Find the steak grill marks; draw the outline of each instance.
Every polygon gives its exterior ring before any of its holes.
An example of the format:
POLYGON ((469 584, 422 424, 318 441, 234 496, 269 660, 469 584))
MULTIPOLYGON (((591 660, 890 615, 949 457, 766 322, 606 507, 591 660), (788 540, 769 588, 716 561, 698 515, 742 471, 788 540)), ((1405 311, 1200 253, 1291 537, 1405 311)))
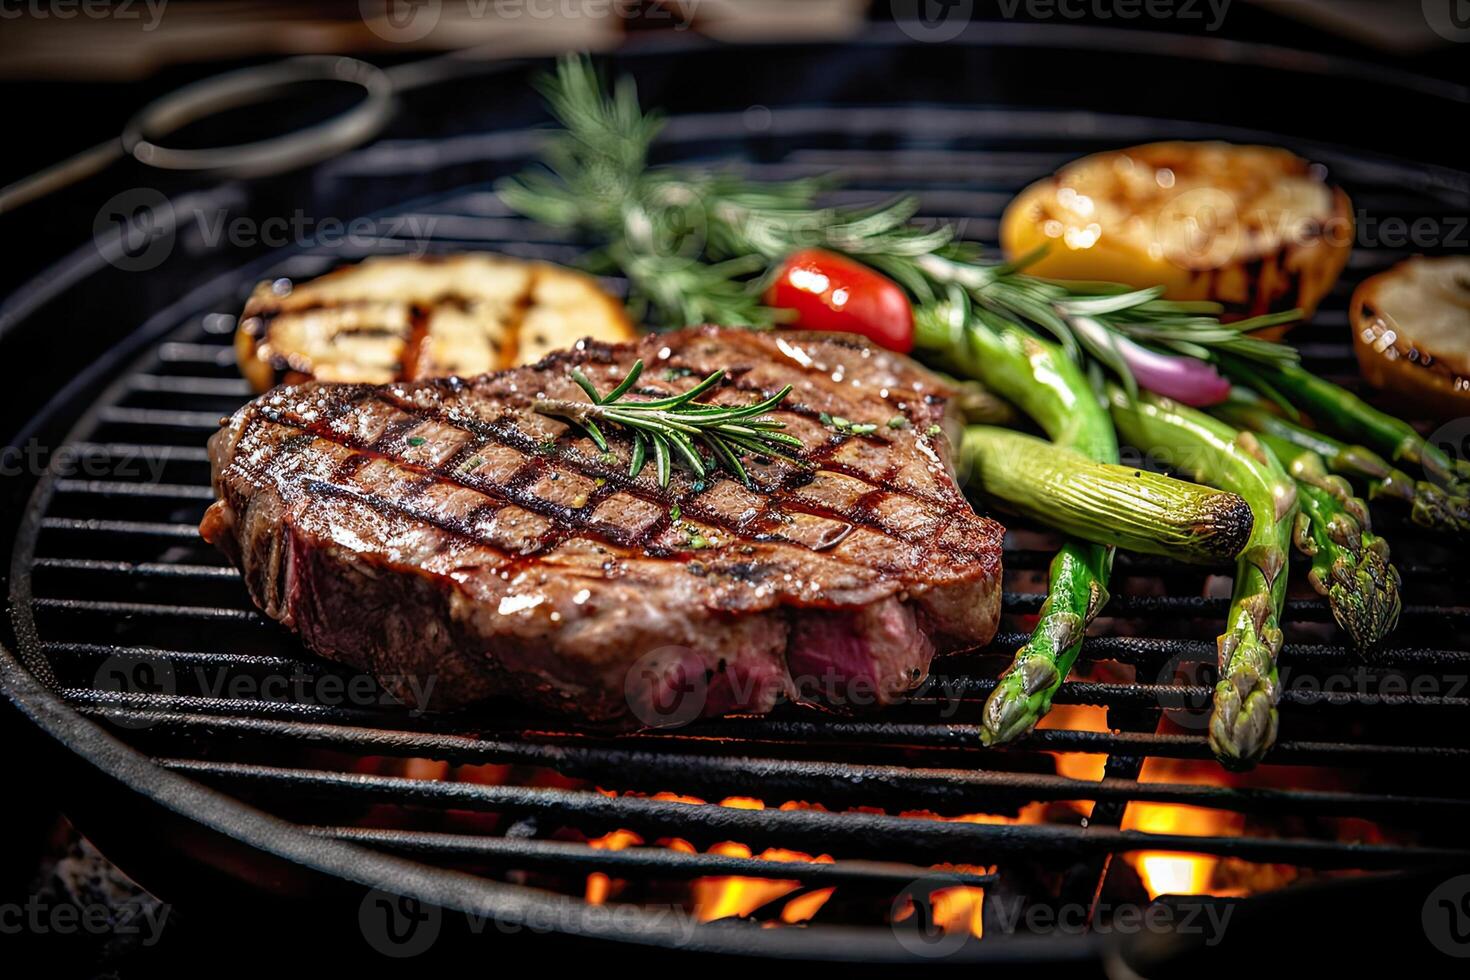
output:
MULTIPOLYGON (((759 513, 740 521, 704 504, 698 491, 663 490, 646 478, 629 479, 624 441, 615 463, 602 463, 590 441, 579 437, 570 445, 548 446, 513 424, 516 416, 509 412, 491 424, 459 412, 428 409, 387 389, 353 386, 334 402, 332 413, 312 421, 262 403, 257 410, 263 419, 355 451, 338 465, 328 482, 312 478, 303 483, 312 490, 345 496, 377 509, 427 523, 445 532, 486 545, 495 544, 475 529, 510 504, 550 519, 554 525, 533 547, 520 552, 519 559, 543 554, 575 535, 593 535, 623 548, 643 547, 655 555, 670 551, 652 544, 673 522, 671 512, 676 504, 684 516, 733 535, 755 532, 761 538, 821 551, 836 545, 842 538, 828 540, 820 549, 781 533, 782 515, 793 512, 846 523, 922 546, 936 546, 951 523, 943 520, 934 531, 899 528, 881 518, 875 508, 895 494, 930 506, 940 501, 909 488, 884 489, 873 485, 865 474, 830 457, 851 438, 882 445, 881 437, 834 435, 801 455, 807 467, 754 465, 751 470, 764 489, 790 489, 809 482, 817 467, 864 483, 868 488, 849 509, 826 508, 806 499, 783 498, 778 508, 767 501, 759 513), (425 423, 445 426, 474 437, 441 464, 428 466, 403 458, 409 435, 425 423), (376 457, 425 474, 395 501, 349 486, 354 475, 376 457), (661 508, 661 518, 632 535, 617 526, 588 520, 597 507, 621 490, 661 508), (598 483, 581 507, 561 506, 530 491, 538 477, 564 472, 551 467, 553 461, 598 483), (460 520, 411 506, 436 482, 448 482, 492 499, 460 520), (352 438, 335 425, 373 400, 403 414, 369 442, 352 438), (507 481, 495 482, 471 475, 479 458, 492 445, 514 450, 524 457, 507 481)), ((696 372, 661 389, 640 387, 649 397, 660 397, 692 385, 696 372)), ((734 378, 720 389, 766 397, 772 392, 734 378)), ((804 404, 787 404, 776 414, 791 413, 815 420, 820 413, 804 404)), ((311 439, 290 439, 285 451, 304 452, 311 447, 311 439)), ((716 471, 707 480, 739 483, 716 471)), ((681 358, 666 361, 673 368, 690 368, 681 358)), ((889 564, 884 571, 898 571, 901 566, 889 564)), ((269 456, 259 459, 262 466, 271 465, 269 456)))

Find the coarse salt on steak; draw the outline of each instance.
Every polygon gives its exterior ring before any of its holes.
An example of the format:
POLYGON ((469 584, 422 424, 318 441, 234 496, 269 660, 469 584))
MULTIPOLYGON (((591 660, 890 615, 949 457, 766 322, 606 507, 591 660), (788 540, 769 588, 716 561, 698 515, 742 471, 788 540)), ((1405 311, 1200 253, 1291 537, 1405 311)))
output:
POLYGON ((210 441, 216 494, 200 532, 239 565, 254 602, 321 655, 370 672, 399 697, 444 710, 505 693, 596 722, 652 726, 731 712, 764 712, 786 697, 846 708, 891 702, 923 681, 933 655, 987 644, 999 616, 1001 527, 973 512, 954 480, 945 425, 949 388, 912 362, 850 335, 752 332, 705 327, 615 345, 587 342, 528 367, 481 376, 367 386, 312 383, 277 388, 237 411, 210 441), (630 479, 628 433, 608 426, 612 452, 603 454, 580 431, 530 408, 535 398, 586 398, 568 375, 577 366, 605 393, 640 359, 649 366, 633 396, 663 397, 723 368, 727 378, 705 399, 742 405, 794 386, 774 413, 803 444, 798 462, 745 458, 753 488, 720 470, 701 481, 680 467, 662 488, 651 465, 630 479))

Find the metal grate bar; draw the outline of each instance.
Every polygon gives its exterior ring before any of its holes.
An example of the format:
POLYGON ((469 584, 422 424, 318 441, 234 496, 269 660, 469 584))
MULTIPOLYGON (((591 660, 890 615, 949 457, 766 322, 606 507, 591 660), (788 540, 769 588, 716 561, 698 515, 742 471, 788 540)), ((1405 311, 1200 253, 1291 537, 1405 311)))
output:
POLYGON ((1185 836, 1052 825, 984 824, 814 810, 751 810, 576 791, 444 782, 254 765, 162 758, 155 761, 170 770, 235 790, 259 790, 350 801, 490 811, 563 821, 587 832, 626 828, 637 832, 707 842, 739 840, 751 847, 777 846, 819 853, 874 851, 903 861, 985 863, 1019 855, 1074 859, 1081 856, 1149 850, 1181 851, 1330 868, 1398 867, 1470 858, 1470 852, 1439 848, 1247 837, 1185 836))
MULTIPOLYGON (((1177 596, 1125 595, 1112 597, 1100 614, 1101 618, 1116 618, 1118 614, 1133 615, 1143 614, 1221 619, 1229 608, 1230 598, 1191 595, 1177 596)), ((1470 606, 1416 605, 1405 604, 1402 611, 1403 618, 1432 617, 1441 619, 1470 620, 1470 606)), ((1330 616, 1329 606, 1323 599, 1287 599, 1286 606, 1288 621, 1330 616)), ((1038 612, 1045 599, 1045 594, 1006 592, 1003 597, 1007 609, 1016 612, 1038 612)))
MULTIPOLYGON (((1354 651, 1340 645, 1309 643, 1287 643, 1281 661, 1297 667, 1362 665, 1376 669, 1385 667, 1442 668, 1470 666, 1470 651, 1429 648, 1387 648, 1375 654, 1371 662, 1361 662, 1354 651)), ((1083 656, 1095 660, 1105 659, 1137 666, 1157 667, 1172 660, 1183 662, 1214 662, 1218 656, 1214 640, 1162 639, 1141 637, 1091 636, 1084 643, 1083 656)), ((1017 648, 1028 639, 1028 634, 1002 632, 991 643, 992 649, 1005 650, 1017 648)))
MULTIPOLYGON (((888 721, 856 722, 851 721, 793 722, 780 718, 710 720, 676 734, 642 733, 614 737, 618 744, 633 747, 661 747, 671 742, 704 745, 710 753, 748 747, 767 750, 795 745, 839 745, 852 752, 883 748, 943 750, 954 757, 991 756, 997 752, 1024 753, 1036 750, 1108 754, 1144 754, 1170 758, 1207 760, 1213 757, 1203 736, 1040 729, 1018 744, 998 749, 983 746, 978 725, 949 723, 941 726, 888 721)), ((66 694, 82 713, 104 720, 115 719, 130 729, 186 727, 192 723, 194 715, 265 724, 269 718, 316 718, 327 724, 350 725, 365 719, 401 727, 381 730, 410 734, 430 718, 388 717, 319 705, 287 705, 277 702, 151 696, 75 689, 66 694), (251 711, 260 711, 262 718, 251 718, 251 711)), ((1273 749, 1271 764, 1319 764, 1341 766, 1420 763, 1439 765, 1470 759, 1470 747, 1435 745, 1388 745, 1347 742, 1299 740, 1281 742, 1273 749)), ((492 726, 478 725, 481 729, 508 739, 573 744, 599 741, 601 737, 569 732, 513 728, 495 732, 492 726)), ((207 658, 236 655, 185 652, 183 662, 208 662, 207 658)), ((84 645, 59 643, 67 652, 84 645)), ((135 655, 148 659, 147 651, 135 655)))
POLYGON ((247 399, 254 394, 254 390, 244 378, 218 378, 180 375, 135 374, 129 377, 128 384, 134 391, 176 394, 218 396, 247 399))
MULTIPOLYGON (((639 874, 671 878, 727 876, 799 881, 811 887, 877 887, 899 892, 917 879, 934 874, 931 869, 902 863, 852 860, 811 862, 766 860, 707 853, 691 854, 666 848, 636 847, 612 850, 568 842, 349 827, 309 827, 304 829, 313 836, 356 843, 427 857, 479 858, 517 869, 580 874, 600 872, 616 876, 639 874)), ((994 884, 999 876, 958 870, 946 870, 945 883, 979 888, 994 884)))
POLYGON ((198 523, 150 522, 48 517, 42 520, 41 527, 45 530, 91 534, 115 534, 187 539, 191 541, 199 541, 198 523))
POLYGON ((254 609, 177 605, 135 602, 38 597, 31 601, 36 608, 53 610, 123 616, 165 617, 183 619, 228 620, 263 623, 272 622, 254 609))
POLYGON ((134 408, 111 406, 100 411, 100 419, 105 422, 147 427, 159 427, 212 432, 220 427, 221 413, 215 412, 134 408))
POLYGON ((105 455, 130 459, 139 459, 151 461, 200 463, 209 463, 209 455, 205 446, 181 446, 114 441, 105 443, 89 442, 80 442, 72 444, 81 455, 105 455))
POLYGON ((717 797, 750 793, 769 799, 797 799, 849 806, 872 805, 903 809, 925 807, 946 813, 995 812, 996 803, 1075 800, 1125 803, 1135 800, 1250 812, 1337 814, 1387 816, 1407 810, 1454 815, 1470 810, 1470 799, 1296 790, 1239 790, 1224 787, 1111 779, 1088 781, 1052 775, 973 769, 860 765, 844 762, 806 762, 787 759, 641 751, 616 747, 582 747, 518 741, 495 741, 448 734, 386 732, 381 729, 215 717, 170 724, 171 733, 229 734, 237 738, 284 739, 361 754, 437 758, 460 764, 507 763, 545 767, 569 776, 592 779, 614 777, 619 788, 653 792, 676 790, 717 797))
POLYGON ((181 500, 214 501, 214 493, 206 486, 100 480, 57 480, 56 491, 63 494, 86 495, 109 497, 137 497, 181 500))
POLYGON ((132 562, 98 559, 77 559, 40 557, 35 560, 34 567, 40 569, 59 570, 122 575, 130 577, 176 579, 240 579, 240 571, 230 566, 218 565, 177 564, 162 562, 132 562))
POLYGON ((49 654, 60 657, 89 658, 123 658, 147 661, 167 660, 175 664, 230 665, 245 667, 267 667, 288 670, 301 670, 316 667, 298 659, 284 656, 246 654, 220 650, 179 650, 163 648, 75 642, 53 642, 42 643, 42 649, 49 654))
MULTIPOLYGON (((1168 710, 1196 710, 1210 702, 1213 687, 1198 685, 1117 684, 1086 681, 1070 681, 1063 684, 1054 700, 1059 704, 1162 708, 1168 710)), ((50 598, 34 599, 36 608, 97 614, 245 622, 264 625, 273 622, 254 610, 203 606, 179 606, 148 603, 50 598)), ((1470 707, 1470 698, 1433 695, 1392 694, 1363 691, 1338 692, 1294 689, 1282 692, 1282 704, 1308 707, 1449 709, 1462 710, 1470 707)), ((916 696, 904 703, 911 708, 937 708, 982 701, 998 682, 987 678, 956 678, 948 683, 942 699, 916 696)))
POLYGON ((235 366, 235 353, 232 347, 222 343, 166 342, 159 347, 158 354, 159 360, 165 363, 211 365, 228 369, 234 374, 235 366))

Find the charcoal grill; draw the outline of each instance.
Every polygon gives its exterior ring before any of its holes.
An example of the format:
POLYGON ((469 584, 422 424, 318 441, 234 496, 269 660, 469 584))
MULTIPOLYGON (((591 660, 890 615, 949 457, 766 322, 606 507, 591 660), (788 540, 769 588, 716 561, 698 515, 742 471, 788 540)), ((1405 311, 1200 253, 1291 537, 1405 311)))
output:
MULTIPOLYGON (((1466 559, 1449 543, 1383 513, 1408 598, 1394 646, 1367 664, 1345 650, 1322 600, 1300 591, 1289 602, 1280 742, 1248 786, 1139 778, 1147 759, 1208 760, 1201 722, 1228 571, 1121 556, 1114 595, 1057 703, 1104 708, 1107 731, 1057 724, 1004 751, 980 746, 978 709, 1037 608, 1054 537, 1008 519, 1003 630, 991 650, 935 665, 945 698, 923 694, 879 716, 837 717, 800 709, 617 737, 503 704, 446 718, 340 695, 351 674, 313 658, 251 607, 236 574, 196 534, 210 496, 204 439, 250 393, 233 365, 233 315, 257 280, 308 277, 369 254, 479 248, 568 262, 584 249, 504 210, 488 184, 523 165, 535 144, 526 65, 467 85, 500 101, 493 112, 410 100, 413 116, 379 141, 278 181, 185 188, 175 203, 247 211, 305 200, 322 215, 375 214, 377 234, 342 245, 309 241, 249 258, 191 247, 181 224, 178 255, 148 277, 174 285, 169 303, 118 298, 118 275, 84 250, 59 268, 70 292, 45 306, 33 285, 5 308, 6 330, 52 321, 90 290, 108 352, 41 409, 26 433, 64 433, 58 444, 96 464, 80 475, 54 464, 38 478, 11 534, 11 635, 0 658, 4 686, 64 775, 69 813, 110 855, 163 895, 330 896, 346 909, 368 888, 510 923, 549 921, 564 938, 592 945, 878 963, 927 958, 885 922, 895 898, 950 884, 1085 906, 1128 887, 1124 853, 1166 850, 1318 873, 1430 871, 1432 881, 1470 860, 1461 832, 1470 801, 1461 773, 1470 755, 1470 610, 1466 559), (625 883, 626 895, 657 899, 674 882, 729 875, 790 881, 839 896, 801 928, 765 928, 791 895, 745 919, 684 926, 649 912, 610 919, 551 886, 596 872, 625 883), (1148 801, 1245 814, 1245 831, 1198 836, 1121 829, 1128 806, 1148 801), (379 757, 507 766, 496 784, 406 778, 379 757), (1031 802, 1085 801, 1091 814, 1048 823, 941 821, 903 813, 1006 815, 1031 802), (831 855, 831 862, 797 864, 707 852, 720 840, 831 855), (695 847, 594 849, 585 840, 622 829, 695 847), (1059 775, 1058 759, 1103 756, 1102 780, 1059 775), (766 800, 761 810, 674 801, 659 794, 766 800), (1372 821, 1370 832, 1344 831, 1344 820, 1372 821), (951 862, 994 871, 933 870, 951 862), (788 800, 823 808, 775 809, 788 800)), ((766 177, 843 171, 846 200, 920 191, 927 217, 961 221, 967 236, 992 244, 1001 207, 1026 182, 1083 153, 1157 138, 1222 138, 1283 144, 1327 165, 1369 218, 1431 219, 1450 232, 1470 208, 1470 176, 1373 149, 1414 147, 1393 117, 1347 141, 1304 105, 1363 94, 1439 101, 1463 112, 1465 90, 1288 52, 1079 29, 992 29, 941 47, 919 44, 890 29, 845 45, 741 49, 647 41, 612 61, 644 82, 645 101, 675 108, 659 150, 663 158, 734 162, 766 177), (1016 87, 1012 67, 1062 56, 1099 84, 1083 92, 1016 87), (1134 46, 1127 79, 1171 78, 1170 91, 1128 89, 1115 61, 1121 44, 1134 46), (827 73, 820 107, 793 96, 794 81, 827 73), (1218 100, 1202 107, 1173 92, 1208 83, 1218 100), (710 78, 750 80, 738 94, 710 78)), ((1294 333, 1312 370, 1352 383, 1346 304, 1354 284, 1412 250, 1367 241, 1312 324, 1294 333)), ((1097 959, 1110 948, 1099 934, 998 934, 946 946, 942 963, 1097 959)))

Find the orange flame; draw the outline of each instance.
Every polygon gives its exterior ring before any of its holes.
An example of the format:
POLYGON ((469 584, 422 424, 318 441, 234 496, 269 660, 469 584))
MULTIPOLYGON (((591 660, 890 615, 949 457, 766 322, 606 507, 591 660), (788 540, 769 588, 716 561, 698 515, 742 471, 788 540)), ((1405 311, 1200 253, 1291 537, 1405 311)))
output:
MULTIPOLYGON (((1109 731, 1106 708, 1092 705, 1070 704, 1054 705, 1052 709, 1036 726, 1040 729, 1062 729, 1104 733, 1109 731)), ((1105 754, 1067 752, 1063 753, 1050 753, 1054 758, 1058 775, 1080 780, 1097 781, 1104 777, 1107 758, 1105 754)))
MULTIPOLYGON (((983 888, 963 886, 936 890, 930 894, 935 925, 946 933, 967 932, 977 938, 983 937, 983 909, 985 892, 983 888)), ((906 912, 897 916, 896 921, 904 921, 915 913, 911 906, 906 912)))
MULTIPOLYGON (((700 922, 729 917, 744 917, 800 888, 799 881, 732 877, 698 879, 693 886, 694 912, 700 922)), ((825 855, 817 856, 773 847, 755 855, 747 845, 725 841, 710 848, 712 853, 748 858, 754 856, 763 860, 799 862, 832 862, 832 857, 825 855)), ((828 888, 797 896, 785 905, 780 914, 781 921, 788 924, 809 920, 827 901, 833 890, 828 888)), ((764 810, 764 802, 750 798, 732 797, 721 801, 720 805, 739 809, 764 810)), ((805 808, 800 804, 785 804, 782 809, 805 808)))
MULTIPOLYGON (((1163 894, 1224 895, 1233 893, 1231 889, 1214 887, 1220 859, 1212 856, 1182 853, 1146 851, 1126 856, 1126 860, 1137 870, 1151 899, 1163 894)), ((1183 805, 1134 802, 1128 805, 1122 825, 1125 830, 1193 836, 1227 835, 1238 833, 1244 828, 1244 815, 1183 805)), ((1139 777, 1141 782, 1166 781, 1177 784, 1228 785, 1223 772, 1212 762, 1198 762, 1152 757, 1145 761, 1139 777)))

